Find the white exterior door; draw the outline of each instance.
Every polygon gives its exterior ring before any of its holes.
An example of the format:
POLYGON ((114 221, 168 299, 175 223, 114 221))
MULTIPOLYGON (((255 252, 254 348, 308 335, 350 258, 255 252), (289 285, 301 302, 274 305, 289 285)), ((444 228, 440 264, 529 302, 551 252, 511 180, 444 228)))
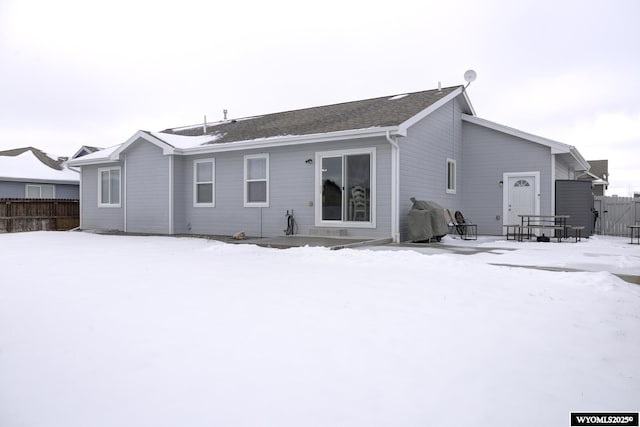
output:
POLYGON ((503 181, 503 212, 504 224, 520 224, 521 220, 518 215, 523 214, 540 215, 539 196, 539 172, 530 172, 528 173, 505 173, 503 181))

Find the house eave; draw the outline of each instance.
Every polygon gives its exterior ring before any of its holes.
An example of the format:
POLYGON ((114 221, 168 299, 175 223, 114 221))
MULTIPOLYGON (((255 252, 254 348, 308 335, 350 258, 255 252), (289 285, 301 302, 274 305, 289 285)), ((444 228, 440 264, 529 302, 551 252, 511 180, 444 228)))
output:
POLYGON ((281 136, 270 138, 222 143, 217 143, 187 148, 176 148, 158 138, 143 131, 138 132, 110 154, 103 157, 84 160, 80 158, 69 161, 71 166, 89 166, 115 162, 119 161, 120 154, 140 138, 144 139, 161 147, 164 155, 192 155, 258 149, 262 149, 336 141, 376 137, 397 136, 407 136, 396 126, 388 126, 386 127, 377 127, 340 131, 318 134, 281 136))
POLYGON ((30 177, 4 177, 0 176, 0 181, 12 182, 35 183, 58 184, 79 185, 80 180, 72 180, 50 179, 41 179, 30 177))
POLYGON ((110 160, 115 161, 119 160, 120 154, 133 144, 139 139, 143 139, 153 144, 162 149, 164 155, 168 155, 175 154, 176 149, 171 145, 150 134, 151 133, 141 130, 139 130, 131 137, 126 141, 118 148, 114 151, 113 151, 109 157, 110 160))
POLYGON ((68 165, 74 167, 78 167, 95 165, 109 163, 117 163, 119 159, 113 160, 108 156, 98 158, 88 159, 82 160, 82 157, 80 158, 68 161, 68 165))
POLYGON ((398 128, 403 135, 406 135, 407 129, 437 110, 460 95, 462 95, 468 110, 475 117, 475 111, 472 106, 464 88, 461 86, 449 94, 426 108, 399 125, 398 128))
POLYGON ((507 134, 551 148, 551 154, 568 154, 572 157, 574 164, 576 170, 589 170, 590 166, 576 148, 576 147, 529 133, 474 116, 462 114, 462 120, 471 123, 507 134))
POLYGON ((235 151, 272 148, 296 145, 301 145, 335 141, 373 137, 382 137, 389 133, 393 135, 404 136, 397 126, 379 127, 341 131, 319 134, 281 136, 270 138, 222 143, 215 143, 191 148, 175 149, 173 154, 184 155, 235 151))

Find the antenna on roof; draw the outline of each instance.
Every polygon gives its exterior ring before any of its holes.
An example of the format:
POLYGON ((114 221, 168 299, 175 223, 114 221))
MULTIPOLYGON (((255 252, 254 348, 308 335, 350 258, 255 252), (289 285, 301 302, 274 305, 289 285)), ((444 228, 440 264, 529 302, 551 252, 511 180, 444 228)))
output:
POLYGON ((228 111, 227 109, 223 109, 223 118, 224 116, 223 120, 227 120, 227 115, 228 111))
POLYGON ((467 70, 464 74, 464 79, 467 83, 467 86, 466 84, 465 88, 469 86, 471 83, 471 82, 475 81, 477 77, 477 73, 474 70, 470 69, 471 70, 467 70))

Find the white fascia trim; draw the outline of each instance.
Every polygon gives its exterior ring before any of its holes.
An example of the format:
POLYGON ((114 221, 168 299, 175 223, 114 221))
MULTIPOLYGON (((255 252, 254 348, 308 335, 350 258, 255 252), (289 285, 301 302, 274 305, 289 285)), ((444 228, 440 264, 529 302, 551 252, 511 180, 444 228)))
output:
POLYGON ((308 144, 349 139, 357 139, 371 137, 386 137, 388 131, 394 136, 400 134, 398 127, 394 126, 350 130, 319 134, 283 136, 265 139, 242 141, 223 143, 185 149, 175 149, 176 154, 188 155, 195 154, 202 154, 237 151, 253 149, 263 149, 277 147, 308 144))
POLYGON ((581 154, 574 145, 570 147, 570 152, 571 154, 581 166, 582 167, 584 171, 589 171, 591 167, 591 166, 588 162, 581 154))
POLYGON ((395 136, 407 136, 396 126, 388 126, 332 132, 328 133, 304 135, 294 135, 255 140, 239 141, 202 146, 184 149, 175 148, 144 132, 139 131, 110 155, 100 158, 86 160, 74 159, 73 166, 86 166, 95 165, 118 161, 119 154, 139 138, 142 138, 162 148, 165 155, 184 155, 205 154, 238 151, 254 149, 264 149, 278 147, 309 144, 333 141, 374 137, 385 137, 389 134, 395 136))
POLYGON ((572 146, 559 142, 525 132, 481 118, 464 114, 462 114, 462 120, 481 126, 504 133, 542 145, 552 148, 552 154, 569 153, 572 146))
MULTIPOLYGON (((115 161, 111 160, 109 156, 107 156, 100 158, 96 158, 88 160, 83 160, 85 161, 79 160, 80 161, 73 160, 73 164, 71 161, 68 162, 71 166, 76 167, 88 166, 114 162, 115 161)), ((83 158, 78 158, 81 159, 83 158)))
MULTIPOLYGON (((428 107, 399 125, 399 132, 401 136, 406 136, 407 132, 407 129, 452 100, 456 98, 459 95, 464 92, 462 87, 455 90, 448 95, 436 102, 432 104, 428 107)), ((465 99, 468 100, 468 99, 465 93, 465 99)))
POLYGON ((124 143, 113 152, 111 154, 109 157, 110 160, 115 161, 119 159, 120 154, 133 144, 139 139, 143 139, 153 144, 162 149, 164 155, 168 155, 175 154, 175 148, 169 144, 153 136, 146 132, 139 130, 131 137, 124 143))
POLYGON ((80 180, 67 181, 65 180, 38 179, 25 177, 25 178, 8 177, 4 177, 0 176, 0 181, 21 182, 23 183, 36 184, 36 185, 41 183, 44 184, 79 185, 80 180))
POLYGON ((476 112, 469 98, 465 89, 463 89, 462 92, 464 99, 467 104, 472 116, 476 116, 476 112))

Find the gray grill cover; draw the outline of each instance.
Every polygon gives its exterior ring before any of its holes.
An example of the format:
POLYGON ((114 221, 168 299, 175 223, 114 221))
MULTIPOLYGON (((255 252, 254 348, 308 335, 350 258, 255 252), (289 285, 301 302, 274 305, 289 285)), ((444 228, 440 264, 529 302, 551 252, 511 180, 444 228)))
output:
POLYGON ((408 224, 409 228, 409 239, 412 241, 422 241, 429 240, 435 237, 439 238, 447 234, 448 230, 448 225, 444 216, 444 209, 436 203, 431 201, 424 201, 416 200, 409 212, 408 224))

